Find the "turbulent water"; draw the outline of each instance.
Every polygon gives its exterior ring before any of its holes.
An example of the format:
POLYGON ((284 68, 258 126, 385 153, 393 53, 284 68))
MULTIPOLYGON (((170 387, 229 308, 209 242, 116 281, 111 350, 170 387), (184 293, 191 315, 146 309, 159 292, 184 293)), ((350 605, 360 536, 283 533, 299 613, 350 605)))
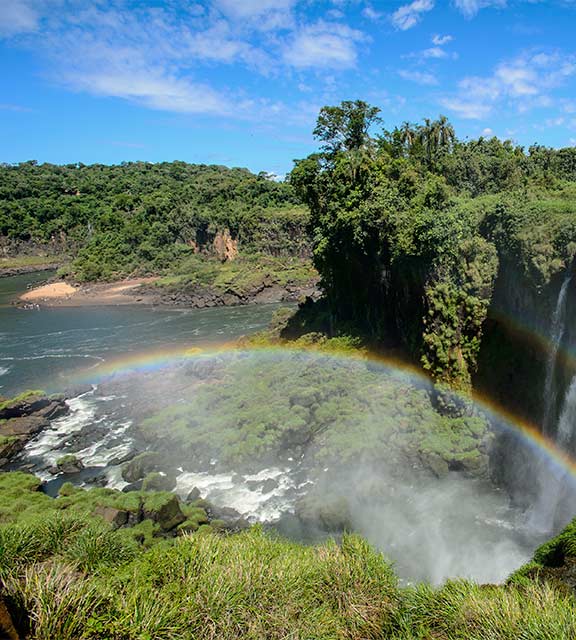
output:
MULTIPOLYGON (((30 387, 59 391, 71 389, 70 414, 53 422, 50 427, 29 443, 20 462, 47 481, 47 490, 53 494, 67 477, 53 473, 56 459, 70 452, 81 458, 87 468, 73 480, 80 484, 101 484, 121 489, 126 483, 121 476, 121 464, 139 451, 155 446, 139 429, 151 412, 167 406, 166 423, 175 424, 181 419, 177 409, 202 389, 209 389, 224 358, 217 356, 194 365, 111 376, 102 382, 90 382, 90 370, 112 359, 148 351, 215 345, 266 326, 276 307, 266 306, 201 310, 174 310, 137 307, 22 310, 9 305, 10 297, 41 275, 0 279, 0 394, 9 395, 30 387)), ((238 469, 217 459, 188 459, 175 447, 176 491, 184 497, 194 488, 218 506, 233 507, 253 521, 276 522, 283 532, 300 537, 309 536, 289 520, 296 504, 325 478, 328 495, 344 500, 349 509, 354 526, 395 561, 399 573, 409 579, 428 579, 438 583, 449 577, 464 576, 486 581, 499 581, 528 559, 537 541, 525 527, 524 514, 510 506, 507 496, 489 485, 453 474, 438 482, 422 481, 408 462, 402 479, 392 473, 392 461, 374 462, 355 457, 340 468, 312 464, 289 452, 281 460, 253 459, 249 468, 238 469), (370 501, 359 489, 371 486, 370 501)), ((236 381, 228 379, 229 389, 239 386, 262 407, 262 421, 266 411, 274 412, 283 386, 267 391, 260 382, 267 363, 256 360, 251 369, 236 381)), ((367 427, 382 420, 403 420, 401 415, 384 416, 366 409, 366 414, 350 416, 350 430, 333 439, 332 445, 347 448, 346 438, 373 437, 367 427)), ((237 404, 232 416, 216 416, 209 403, 193 410, 193 419, 209 441, 213 428, 221 428, 223 419, 242 421, 243 403, 237 404)), ((355 370, 347 365, 335 365, 328 379, 345 388, 355 370)), ((297 380, 308 364, 300 360, 291 375, 297 380)), ((160 441, 165 439, 161 420, 154 436, 160 441)), ((291 362, 278 362, 284 374, 291 362)), ((331 400, 314 411, 328 411, 331 400)), ((407 411, 420 411, 408 402, 407 411)), ((233 432, 227 431, 224 439, 234 438, 233 432)))

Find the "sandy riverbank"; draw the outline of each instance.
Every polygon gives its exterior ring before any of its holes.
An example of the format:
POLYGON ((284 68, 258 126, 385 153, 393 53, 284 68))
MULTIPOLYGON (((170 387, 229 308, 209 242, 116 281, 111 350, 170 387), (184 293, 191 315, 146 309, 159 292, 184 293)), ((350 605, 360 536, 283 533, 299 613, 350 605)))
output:
POLYGON ((104 283, 76 286, 71 285, 65 282, 54 282, 32 289, 19 297, 19 301, 25 305, 35 305, 55 307, 97 306, 112 305, 144 304, 153 302, 153 297, 149 294, 142 294, 139 290, 142 286, 154 282, 157 278, 139 278, 110 283, 104 283))

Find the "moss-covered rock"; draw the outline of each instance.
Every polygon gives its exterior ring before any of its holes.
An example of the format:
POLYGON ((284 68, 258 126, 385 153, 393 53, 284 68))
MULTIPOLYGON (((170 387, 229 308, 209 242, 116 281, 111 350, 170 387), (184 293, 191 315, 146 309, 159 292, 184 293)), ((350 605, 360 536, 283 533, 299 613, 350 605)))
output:
POLYGON ((146 475, 142 483, 142 491, 172 491, 176 486, 176 478, 170 475, 162 474, 158 472, 153 472, 146 475))
POLYGON ((161 463, 161 458, 157 452, 144 452, 136 456, 131 460, 125 463, 122 467, 122 477, 126 482, 131 483, 141 480, 143 480, 146 475, 158 469, 161 463))
POLYGON ((145 495, 142 507, 143 511, 144 517, 157 522, 164 531, 170 531, 186 520, 186 516, 182 512, 178 498, 174 495, 166 492, 159 492, 151 494, 145 495))
POLYGON ((66 454, 58 459, 56 462, 56 466, 58 470, 62 473, 67 474, 72 474, 77 473, 83 469, 84 469, 84 465, 82 461, 73 454, 66 454))

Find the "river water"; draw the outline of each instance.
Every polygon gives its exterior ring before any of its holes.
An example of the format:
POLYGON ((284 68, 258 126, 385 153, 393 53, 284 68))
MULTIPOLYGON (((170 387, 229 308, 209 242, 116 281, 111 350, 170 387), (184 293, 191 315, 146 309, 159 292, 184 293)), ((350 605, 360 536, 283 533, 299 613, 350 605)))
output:
MULTIPOLYGON (((71 413, 58 420, 28 444, 18 463, 46 480, 48 492, 54 494, 68 477, 54 472, 55 461, 65 453, 75 453, 87 468, 71 480, 80 485, 100 484, 121 489, 126 484, 121 476, 122 463, 139 451, 154 446, 142 441, 140 425, 150 407, 176 408, 195 393, 197 370, 172 368, 119 375, 116 370, 104 380, 90 376, 112 362, 127 361, 141 353, 172 352, 201 346, 205 351, 266 327, 279 305, 188 310, 140 306, 22 309, 11 304, 17 294, 48 277, 44 272, 0 279, 0 395, 10 396, 29 388, 68 393, 71 413)), ((484 581, 499 581, 527 560, 536 543, 522 527, 520 514, 511 507, 505 494, 475 481, 454 476, 432 485, 418 485, 407 468, 407 481, 396 487, 382 465, 369 469, 357 464, 353 473, 338 486, 332 481, 331 492, 348 499, 356 528, 395 560, 398 573, 409 579, 427 579, 439 583, 449 577, 464 576, 484 581), (382 500, 360 507, 353 490, 359 479, 386 490, 382 500)), ((253 521, 281 521, 314 484, 297 458, 288 455, 282 463, 265 461, 239 473, 212 460, 207 464, 183 463, 181 452, 174 451, 177 485, 175 490, 183 497, 194 487, 216 505, 233 507, 253 521)), ((257 361, 248 381, 240 379, 248 398, 262 405, 263 420, 273 419, 279 397, 263 396, 259 385, 260 365, 257 361)), ((212 417, 209 408, 201 415, 193 416, 209 441, 212 417)), ((379 415, 353 416, 351 427, 377 421, 387 418, 379 415)), ((216 356, 216 363, 203 362, 203 382, 210 384, 211 367, 220 365, 223 356, 216 356)), ((337 376, 355 375, 344 364, 337 376)), ((166 421, 177 421, 176 414, 167 413, 166 421)), ((233 429, 224 436, 233 440, 233 429)), ((299 362, 303 372, 309 365, 299 362)), ((293 419, 288 412, 283 419, 293 419)))
POLYGON ((46 280, 49 274, 41 272, 10 277, 0 278, 0 395, 9 396, 27 389, 41 389, 53 392, 62 391, 74 383, 76 376, 87 371, 90 367, 146 350, 171 349, 219 344, 259 330, 266 327, 278 305, 273 304, 203 309, 177 309, 136 306, 29 309, 18 308, 10 303, 30 285, 46 280))

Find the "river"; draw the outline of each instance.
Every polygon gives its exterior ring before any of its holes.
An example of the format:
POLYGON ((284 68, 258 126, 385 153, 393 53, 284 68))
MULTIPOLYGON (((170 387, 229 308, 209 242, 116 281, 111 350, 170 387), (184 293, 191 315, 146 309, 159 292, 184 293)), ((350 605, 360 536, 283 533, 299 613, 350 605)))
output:
POLYGON ((74 384, 76 375, 107 361, 143 351, 213 345, 229 341, 266 327, 278 305, 273 304, 203 309, 178 309, 138 306, 20 309, 10 303, 30 285, 46 280, 49 274, 43 272, 29 274, 0 278, 0 395, 9 396, 27 389, 40 389, 52 392, 62 391, 74 384))

